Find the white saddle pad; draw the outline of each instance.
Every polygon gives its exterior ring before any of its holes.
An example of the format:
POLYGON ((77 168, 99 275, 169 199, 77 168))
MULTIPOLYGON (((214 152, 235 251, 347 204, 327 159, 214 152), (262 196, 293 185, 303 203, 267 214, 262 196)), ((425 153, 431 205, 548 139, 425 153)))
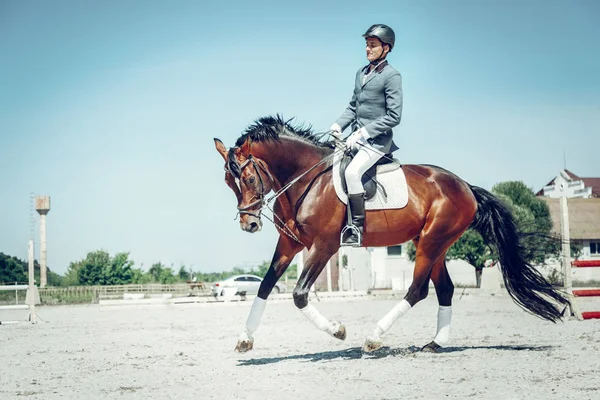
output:
MULTIPOLYGON (((365 202, 365 210, 396 209, 404 208, 408 202, 408 192, 405 175, 399 161, 394 158, 394 163, 385 164, 377 167, 377 181, 385 188, 385 192, 378 184, 375 196, 365 202)), ((333 177, 334 185, 338 198, 345 204, 347 204, 347 196, 343 189, 340 174, 340 166, 343 153, 338 151, 334 157, 333 166, 333 177)))

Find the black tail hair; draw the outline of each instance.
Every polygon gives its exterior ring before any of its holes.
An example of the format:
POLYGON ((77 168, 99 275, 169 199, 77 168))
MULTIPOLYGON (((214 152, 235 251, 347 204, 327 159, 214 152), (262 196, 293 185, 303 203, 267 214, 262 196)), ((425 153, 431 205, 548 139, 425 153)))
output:
POLYGON ((568 298, 562 293, 558 291, 529 263, 524 260, 524 255, 529 250, 524 247, 519 230, 510 210, 497 198, 491 193, 480 187, 470 186, 478 204, 478 210, 470 227, 480 233, 486 243, 493 245, 498 250, 501 271, 506 289, 516 303, 527 311, 541 318, 554 322, 560 319, 566 306, 571 306, 568 298), (560 309, 546 298, 551 298, 561 305, 560 309))

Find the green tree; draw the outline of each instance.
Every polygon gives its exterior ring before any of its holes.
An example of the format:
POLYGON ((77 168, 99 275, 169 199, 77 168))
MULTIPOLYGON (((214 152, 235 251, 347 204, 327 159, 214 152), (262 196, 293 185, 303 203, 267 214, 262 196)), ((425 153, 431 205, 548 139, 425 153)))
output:
POLYGON ((147 284, 152 282, 152 277, 149 273, 145 273, 141 268, 132 268, 131 273, 132 273, 131 282, 133 284, 147 284))
POLYGON ((63 277, 47 268, 47 285, 50 286, 63 286, 63 277))
POLYGON ((109 264, 105 267, 103 281, 103 285, 120 285, 132 283, 132 267, 134 263, 132 260, 129 260, 129 253, 121 252, 123 253, 118 253, 110 260, 109 264))
POLYGON ((177 275, 180 281, 185 282, 191 280, 190 273, 186 268, 185 265, 181 265, 177 275))
POLYGON ((159 262, 152 265, 147 273, 151 276, 151 281, 154 282, 164 284, 172 284, 177 282, 178 280, 177 276, 174 273, 173 269, 169 267, 165 267, 161 262, 159 262))
POLYGON ((27 263, 13 256, 10 256, 0 252, 0 282, 5 283, 24 283, 28 282, 27 272, 28 268, 27 263))
POLYGON ((129 253, 125 252, 118 253, 112 258, 108 252, 102 250, 98 250, 93 252, 89 252, 84 259, 75 262, 71 262, 63 281, 63 285, 118 285, 133 283, 133 269, 134 261, 129 259, 129 253))
POLYGON ((106 271, 110 270, 111 261, 110 256, 106 251, 102 250, 88 253, 81 266, 78 271, 78 280, 81 285, 100 285, 105 284, 106 278, 106 271))
POLYGON ((461 259, 466 261, 475 268, 476 280, 476 287, 480 288, 481 284, 482 273, 485 261, 491 257, 491 251, 485 244, 483 239, 480 234, 470 228, 460 237, 458 241, 451 246, 446 255, 446 259, 449 260, 461 259))
POLYGON ((491 191, 498 195, 503 195, 511 200, 511 205, 525 209, 533 215, 533 220, 528 218, 524 220, 517 217, 517 221, 521 224, 521 229, 532 229, 528 225, 534 224, 536 232, 550 232, 553 226, 548 205, 543 199, 536 197, 534 191, 528 187, 521 181, 508 181, 495 184, 491 191))
MULTIPOLYGON (((0 283, 13 283, 17 282, 23 284, 28 283, 28 262, 0 252, 0 283)), ((58 274, 54 273, 51 269, 47 267, 47 284, 50 286, 58 286, 62 284, 62 277, 58 274)), ((34 280, 38 286, 40 282, 40 266, 36 259, 34 261, 34 280)))
POLYGON ((160 262, 156 263, 155 263, 149 268, 148 273, 151 277, 152 278, 152 282, 160 282, 161 277, 163 273, 164 267, 165 269, 164 265, 160 262))
POLYGON ((158 281, 162 284, 172 284, 177 282, 178 280, 174 273, 173 269, 169 267, 166 267, 162 269, 162 270, 158 281))
POLYGON ((543 264, 550 255, 557 255, 560 250, 560 241, 555 237, 551 233, 553 226, 549 208, 547 204, 543 199, 536 197, 534 191, 526 186, 523 182, 517 181, 510 181, 496 184, 492 189, 495 194, 502 199, 512 212, 521 233, 521 240, 525 254, 524 259, 528 262, 539 264, 543 264))
POLYGON ((84 263, 84 260, 74 262, 70 262, 69 266, 65 275, 63 279, 63 286, 75 286, 80 284, 79 279, 79 272, 82 267, 84 263))

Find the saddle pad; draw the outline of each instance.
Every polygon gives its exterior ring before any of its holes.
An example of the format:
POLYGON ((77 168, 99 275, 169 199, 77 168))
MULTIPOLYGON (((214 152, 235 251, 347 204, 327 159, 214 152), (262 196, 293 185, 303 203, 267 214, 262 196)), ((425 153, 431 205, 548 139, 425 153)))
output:
MULTIPOLYGON (((395 163, 385 164, 377 167, 377 181, 385 188, 385 192, 378 184, 376 195, 365 202, 365 210, 396 209, 404 208, 408 203, 408 190, 405 175, 403 169, 399 166, 400 162, 394 158, 395 163)), ((340 168, 343 152, 337 152, 333 161, 333 175, 334 187, 338 197, 344 204, 347 204, 347 196, 343 188, 340 175, 340 168)))

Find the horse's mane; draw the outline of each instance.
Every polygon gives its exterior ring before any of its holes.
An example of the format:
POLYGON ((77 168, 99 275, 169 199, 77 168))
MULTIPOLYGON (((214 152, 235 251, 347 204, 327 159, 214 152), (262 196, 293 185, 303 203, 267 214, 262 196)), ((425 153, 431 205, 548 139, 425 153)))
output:
POLYGON ((319 147, 333 148, 333 144, 326 142, 321 142, 319 136, 313 132, 311 126, 305 127, 302 125, 292 125, 291 122, 294 119, 285 120, 278 114, 275 116, 266 116, 255 120, 253 124, 249 125, 244 132, 238 139, 234 145, 238 147, 241 146, 249 139, 254 142, 276 141, 280 141, 281 136, 296 137, 319 147))

